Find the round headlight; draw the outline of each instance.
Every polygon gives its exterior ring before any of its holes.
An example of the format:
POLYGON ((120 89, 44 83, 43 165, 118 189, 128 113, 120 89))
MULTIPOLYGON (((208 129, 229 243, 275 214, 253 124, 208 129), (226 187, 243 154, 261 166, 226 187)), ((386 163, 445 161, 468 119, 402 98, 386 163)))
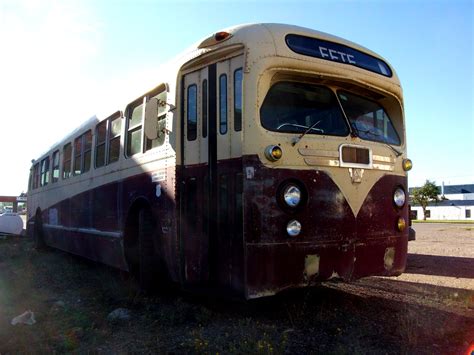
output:
POLYGON ((293 185, 288 185, 284 190, 283 195, 285 203, 290 207, 296 207, 301 201, 301 191, 297 186, 293 185))
POLYGON ((396 206, 401 207, 405 204, 406 196, 404 190, 401 188, 397 188, 394 193, 393 198, 393 200, 396 206))
POLYGON ((294 237, 298 236, 300 234, 301 230, 301 224, 299 221, 295 220, 291 220, 287 225, 287 232, 289 236, 294 237))

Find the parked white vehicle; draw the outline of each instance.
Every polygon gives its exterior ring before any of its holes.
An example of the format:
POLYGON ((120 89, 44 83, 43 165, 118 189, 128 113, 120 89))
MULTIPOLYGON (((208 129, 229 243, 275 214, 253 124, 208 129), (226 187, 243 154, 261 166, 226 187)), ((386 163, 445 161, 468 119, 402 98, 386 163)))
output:
POLYGON ((0 234, 10 234, 19 235, 22 233, 23 229, 23 221, 21 217, 16 213, 11 212, 7 212, 0 215, 0 234))

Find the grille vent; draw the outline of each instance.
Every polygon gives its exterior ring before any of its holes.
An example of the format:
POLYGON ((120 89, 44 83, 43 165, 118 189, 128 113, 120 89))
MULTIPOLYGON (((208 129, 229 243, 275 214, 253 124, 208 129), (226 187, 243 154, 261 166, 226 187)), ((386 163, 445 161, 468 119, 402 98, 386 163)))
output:
POLYGON ((370 165, 370 150, 366 148, 350 146, 343 146, 341 153, 343 163, 350 163, 364 165, 370 165))

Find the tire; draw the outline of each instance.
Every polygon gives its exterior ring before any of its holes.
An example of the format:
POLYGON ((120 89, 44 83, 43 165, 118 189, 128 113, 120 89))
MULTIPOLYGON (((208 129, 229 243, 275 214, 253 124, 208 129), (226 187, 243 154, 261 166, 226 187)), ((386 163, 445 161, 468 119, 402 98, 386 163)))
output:
POLYGON ((34 225, 33 232, 34 248, 37 250, 45 250, 46 248, 46 244, 44 240, 44 232, 42 223, 41 212, 38 211, 35 216, 35 220, 34 225))
POLYGON ((158 257, 159 257, 155 251, 153 240, 155 236, 155 224, 152 217, 151 211, 148 209, 140 209, 138 216, 138 273, 137 277, 140 289, 147 293, 152 293, 156 291, 158 287, 159 279, 158 271, 159 267, 158 257))

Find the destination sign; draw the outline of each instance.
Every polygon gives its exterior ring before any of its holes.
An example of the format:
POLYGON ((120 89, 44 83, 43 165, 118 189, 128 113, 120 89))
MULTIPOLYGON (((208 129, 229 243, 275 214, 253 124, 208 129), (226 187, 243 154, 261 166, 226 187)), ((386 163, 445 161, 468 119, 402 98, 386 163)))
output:
POLYGON ((344 45, 323 40, 299 35, 290 34, 286 36, 286 42, 289 48, 296 53, 322 59, 341 63, 351 65, 365 69, 388 77, 392 77, 392 72, 389 66, 383 61, 379 59, 355 49, 344 45))

